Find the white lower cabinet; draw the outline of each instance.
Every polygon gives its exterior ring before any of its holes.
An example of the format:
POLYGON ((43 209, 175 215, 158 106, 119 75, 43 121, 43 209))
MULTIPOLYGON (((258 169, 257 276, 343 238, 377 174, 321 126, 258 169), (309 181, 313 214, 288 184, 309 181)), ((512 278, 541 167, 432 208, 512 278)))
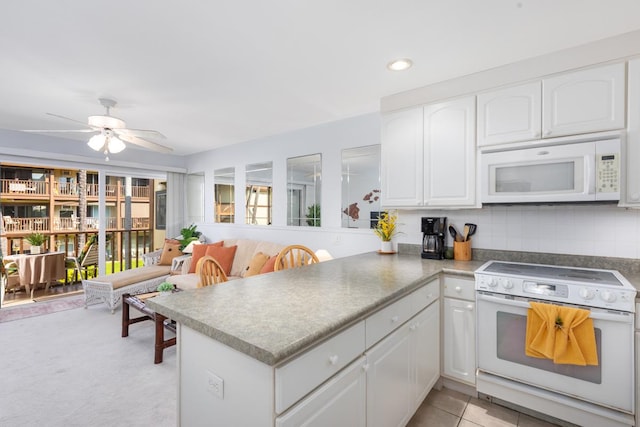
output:
POLYGON ((275 426, 279 427, 306 426, 379 426, 388 427, 406 425, 440 376, 440 279, 436 278, 408 295, 394 302, 298 356, 277 367, 267 365, 179 323, 179 424, 184 426, 225 425, 275 426), (211 389, 211 379, 216 377, 224 382, 220 393, 211 389))
POLYGON ((367 352, 367 426, 375 426, 388 427, 405 425, 410 419, 439 376, 439 305, 436 303, 431 305, 383 340, 367 352))
POLYGON ((476 367, 475 346, 475 302, 450 298, 444 298, 444 363, 443 372, 445 376, 462 381, 466 383, 475 385, 475 371, 476 367))
POLYGON ((414 359, 411 365, 414 367, 413 380, 412 384, 414 389, 412 393, 413 403, 413 408, 412 413, 419 407, 424 399, 440 377, 440 308, 439 303, 435 303, 426 309, 414 319, 414 325, 409 327, 414 329, 411 336, 411 354, 414 359))
POLYGON ((276 419, 276 427, 296 427, 303 426, 308 427, 345 426, 362 427, 366 426, 366 391, 365 358, 360 357, 328 382, 286 413, 276 419))

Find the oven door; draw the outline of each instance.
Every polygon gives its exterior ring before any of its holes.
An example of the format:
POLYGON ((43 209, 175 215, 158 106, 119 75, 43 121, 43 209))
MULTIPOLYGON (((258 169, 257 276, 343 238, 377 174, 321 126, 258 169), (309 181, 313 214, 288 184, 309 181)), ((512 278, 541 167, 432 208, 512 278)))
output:
POLYGON ((599 366, 584 366, 556 364, 551 360, 530 357, 525 355, 525 342, 527 313, 529 306, 527 299, 483 292, 477 292, 477 313, 478 319, 477 340, 478 370, 509 379, 633 414, 634 390, 634 376, 633 317, 632 313, 595 309, 591 310, 591 317, 594 322, 599 366))

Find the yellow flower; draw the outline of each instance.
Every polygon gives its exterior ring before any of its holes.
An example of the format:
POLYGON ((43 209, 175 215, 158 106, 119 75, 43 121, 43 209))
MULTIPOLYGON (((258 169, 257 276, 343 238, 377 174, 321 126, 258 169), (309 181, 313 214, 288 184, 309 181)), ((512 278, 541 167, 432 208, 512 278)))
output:
POLYGON ((375 228, 373 229, 375 234, 383 241, 390 241, 396 232, 396 223, 398 217, 396 213, 383 212, 379 215, 377 224, 375 228))

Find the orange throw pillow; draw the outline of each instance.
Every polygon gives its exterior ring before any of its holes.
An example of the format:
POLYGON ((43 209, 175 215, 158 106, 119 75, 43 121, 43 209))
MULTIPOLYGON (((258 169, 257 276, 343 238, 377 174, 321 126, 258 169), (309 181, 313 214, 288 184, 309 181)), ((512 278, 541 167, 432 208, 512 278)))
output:
POLYGON ((219 263, 221 267, 224 271, 226 275, 229 275, 232 267, 233 262, 237 248, 237 245, 228 247, 220 246, 211 246, 206 250, 206 255, 211 256, 219 263))
POLYGON ((200 258, 205 255, 208 248, 217 246, 218 247, 223 247, 223 240, 215 243, 209 244, 199 244, 193 246, 192 258, 190 266, 188 273, 195 273, 196 266, 200 258))
POLYGON ((276 259, 278 254, 274 254, 276 255, 271 256, 260 270, 260 274, 272 272, 274 272, 275 264, 276 259))
POLYGON ((164 244, 159 263, 159 265, 171 265, 172 261, 175 257, 183 255, 179 248, 180 247, 180 243, 174 240, 170 239, 166 239, 164 244))

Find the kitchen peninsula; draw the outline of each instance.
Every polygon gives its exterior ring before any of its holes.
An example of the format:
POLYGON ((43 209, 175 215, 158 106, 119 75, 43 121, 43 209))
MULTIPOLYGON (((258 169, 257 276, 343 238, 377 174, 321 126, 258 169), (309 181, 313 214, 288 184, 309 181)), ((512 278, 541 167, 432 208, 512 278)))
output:
MULTIPOLYGON (((481 262, 425 261, 411 255, 383 255, 368 253, 291 270, 253 277, 216 286, 154 298, 149 304, 156 311, 178 322, 179 386, 179 416, 181 425, 215 424, 226 425, 288 425, 294 422, 297 412, 305 412, 306 401, 333 399, 343 393, 352 393, 362 412, 375 410, 365 396, 363 376, 377 374, 374 359, 379 346, 384 357, 396 347, 410 350, 427 342, 432 344, 422 351, 434 355, 416 360, 409 356, 409 366, 403 367, 414 380, 422 375, 427 388, 411 396, 419 402, 405 405, 414 409, 407 411, 410 417, 439 376, 439 304, 432 304, 440 295, 439 277, 442 272, 466 275, 469 280, 481 262), (419 330, 426 334, 419 340, 411 340, 410 333, 419 330), (399 338, 384 349, 384 343, 397 334, 399 338), (426 359, 427 366, 420 365, 426 359)), ((384 402, 390 406, 402 398, 389 389, 384 402)), ((407 395, 414 392, 415 381, 409 380, 407 395)), ((371 397, 369 379, 366 394, 371 397)))

